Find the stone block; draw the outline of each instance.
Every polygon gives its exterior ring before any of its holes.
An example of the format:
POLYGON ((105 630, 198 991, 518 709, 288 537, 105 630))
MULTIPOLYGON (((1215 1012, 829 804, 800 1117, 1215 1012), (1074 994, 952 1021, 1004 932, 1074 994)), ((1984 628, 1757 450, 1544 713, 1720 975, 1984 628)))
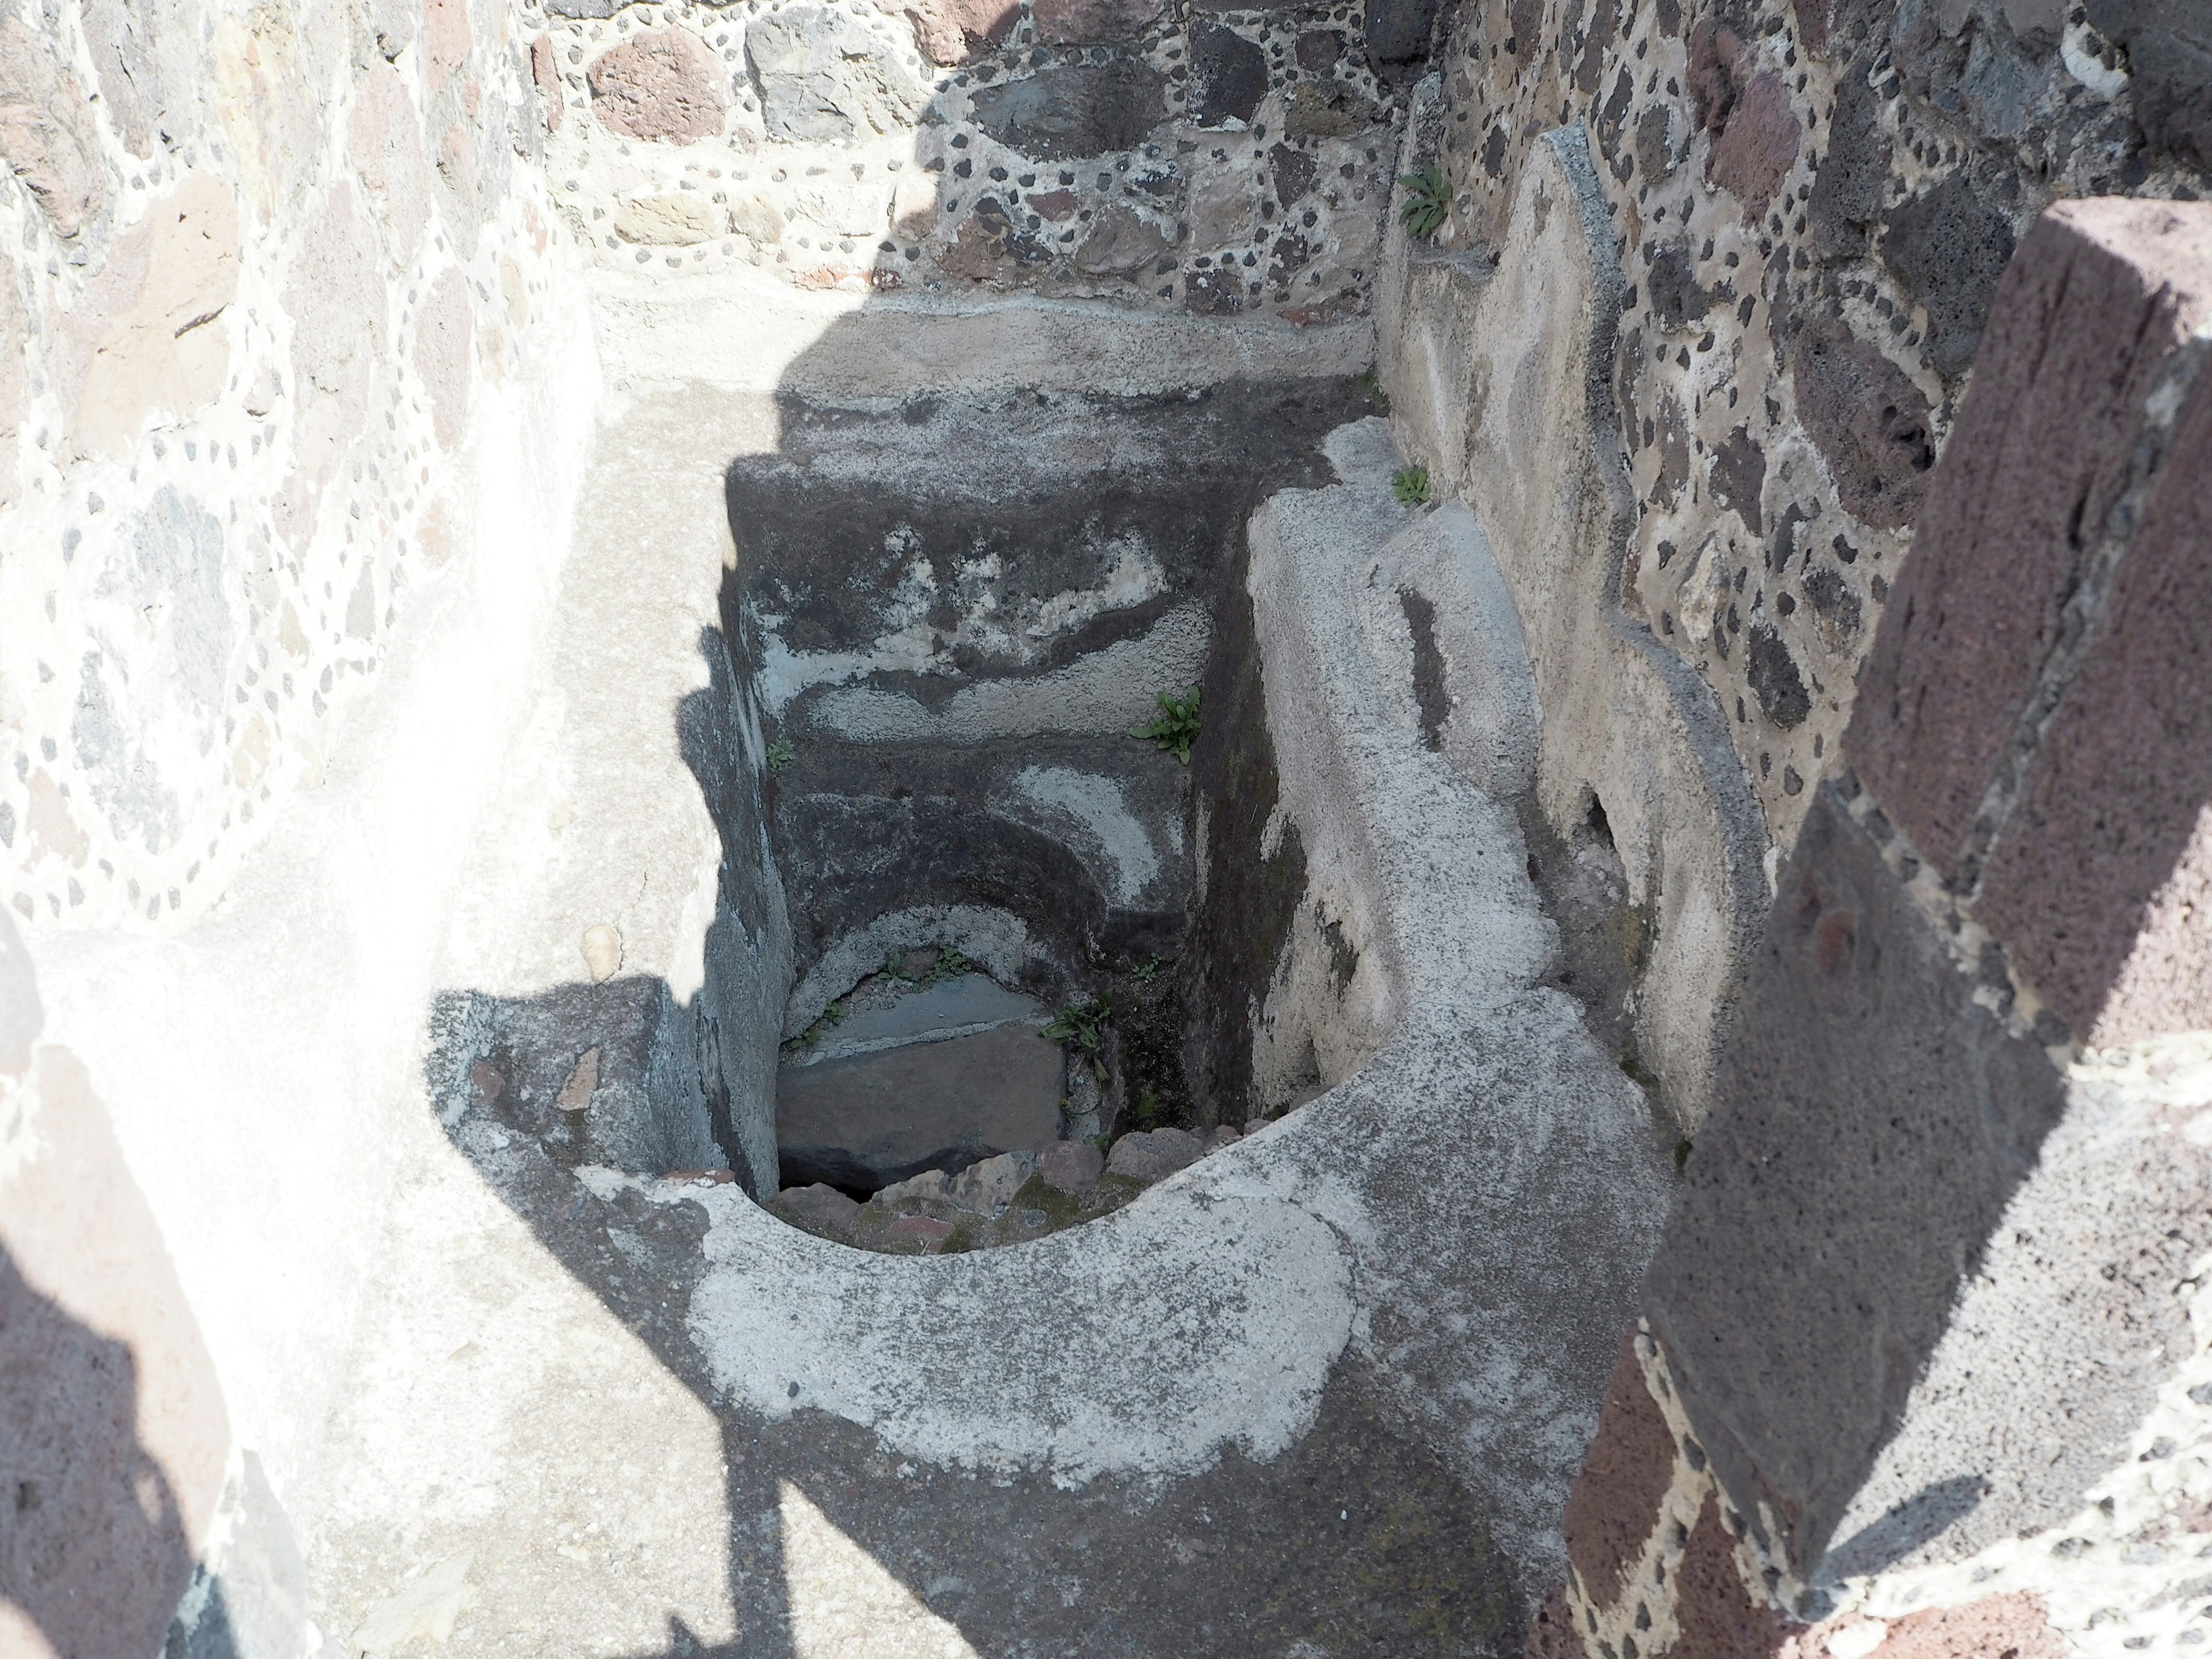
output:
POLYGON ((1936 456, 1928 399, 1913 380, 1875 346, 1856 337, 1840 318, 1825 314, 1808 320, 1791 350, 1790 367, 1799 417, 1826 463, 1840 504, 1859 520, 1877 528, 1899 529, 1911 522, 1925 494, 1936 456))
POLYGON ((1159 1181, 1196 1161, 1205 1150, 1196 1137, 1181 1129, 1167 1128, 1126 1134, 1115 1143, 1107 1163, 1107 1173, 1149 1184, 1159 1181))
POLYGON ((541 33, 531 40, 530 58, 532 81, 540 96, 544 124, 549 133, 559 131, 565 112, 562 84, 555 58, 551 36, 541 33))
POLYGON ((712 240, 723 228, 710 204, 696 194, 671 193, 630 198, 623 203, 616 216, 616 234, 627 242, 652 246, 691 246, 712 240))
MULTIPOLYGON (((1990 851, 1976 903, 1977 915, 2003 939, 2015 964, 2081 1038, 2099 1048, 2212 1025, 2212 375, 2198 370, 2140 499, 2113 584, 2090 629, 2083 658, 2041 729, 2020 796, 1990 851)), ((2205 231, 2198 282, 2212 295, 2212 208, 2193 216, 2205 231)))
POLYGON ((926 91, 887 45, 859 20, 822 6, 797 6, 757 18, 747 27, 744 42, 747 61, 761 96, 763 123, 769 138, 798 143, 842 143, 902 130, 915 123, 927 98, 926 91))
POLYGON ((2014 245, 2011 222, 1961 173, 1954 173, 1906 201, 1891 214, 1879 248, 1883 260, 1928 313, 1926 349, 1929 362, 1942 375, 1955 376, 1972 366, 2014 245))
POLYGON ((1140 36, 1163 15, 1164 0, 1036 0, 1035 16, 1039 33, 1046 40, 1064 45, 1100 45, 1133 40, 1140 36))
POLYGON ((1105 1169, 1105 1156, 1097 1146, 1086 1141, 1060 1141, 1045 1149, 1039 1159, 1037 1172, 1047 1183, 1057 1190, 1072 1194, 1080 1194, 1095 1186, 1105 1169))
POLYGON ((238 283, 239 214, 230 191, 220 179, 195 174, 152 207, 144 222, 118 241, 97 291, 106 304, 83 311, 88 321, 103 326, 92 349, 74 408, 70 438, 78 454, 123 454, 134 446, 147 420, 159 413, 193 413, 221 392, 229 361, 228 327, 223 318, 238 283))
POLYGON ((466 431, 470 395, 473 319, 465 280, 459 269, 447 268, 433 284, 418 317, 413 356, 416 369, 431 399, 434 433, 441 447, 450 452, 459 447, 466 431))
POLYGON ((1844 750, 1887 813, 1946 878, 1957 877, 1981 807, 2063 629, 2067 601, 2083 584, 2100 532, 2124 494, 2155 380, 2185 337, 2212 319, 2212 207, 2100 199, 2058 204, 2037 222, 2003 282, 1978 369, 1918 514, 1913 554, 1893 589, 1862 677, 1844 750))
POLYGON ((1790 94, 1778 76, 1770 72, 1753 76, 1736 100, 1723 129, 1716 134, 1709 153, 1708 173, 1713 182, 1742 200, 1746 224, 1757 224, 1796 161, 1802 130, 1791 107, 1790 94))
POLYGON ((861 1212, 861 1205, 847 1194, 830 1186, 817 1183, 802 1187, 786 1188, 778 1193, 769 1206, 787 1221, 808 1231, 831 1237, 842 1237, 848 1233, 861 1212))
POLYGON ((1716 1498, 1709 1492, 1694 1524, 1676 1575, 1674 1610, 1678 1635, 1674 1651, 1703 1659, 1774 1659, 1789 1628, 1769 1607, 1753 1602, 1735 1564, 1733 1539, 1723 1525, 1716 1498))
POLYGON ((1394 79, 1410 75, 1427 58, 1439 0, 1365 0, 1363 25, 1368 58, 1378 74, 1394 79))
POLYGON ((1249 125, 1269 87, 1267 57, 1259 46, 1228 27, 1201 18, 1192 22, 1190 32, 1191 64, 1196 85, 1195 120, 1201 126, 1212 127, 1230 124, 1249 125))
POLYGON ((1041 1152, 1055 1139, 1062 1065, 1060 1051, 1027 1026, 1008 1026, 963 1036, 780 1068, 777 1085, 776 1133, 787 1184, 816 1181, 871 1190, 929 1168, 956 1168, 1009 1151, 1041 1152))
POLYGON ((1156 224, 1117 203, 1101 209, 1094 221, 1091 232, 1077 250, 1073 261, 1077 270, 1088 276, 1139 274, 1167 253, 1171 246, 1169 237, 1156 224))
POLYGON ((1132 149, 1167 117, 1163 79, 1149 64, 1133 56, 1116 55, 1102 63, 1069 63, 1054 65, 1024 78, 986 88, 974 94, 972 106, 975 122, 997 142, 1039 161, 1053 161, 1095 156, 1132 149))
POLYGON ((586 70, 594 114, 608 130, 622 137, 684 144, 722 132, 727 112, 721 64, 704 42, 688 30, 672 27, 640 34, 601 53, 586 70))
POLYGON ((956 1207, 979 1214, 991 1214, 1004 1208, 1039 1168, 1038 1155, 1026 1152, 1006 1153, 973 1164, 946 1182, 945 1199, 956 1207))
POLYGON ((2088 21, 2126 53, 2136 118, 2151 148, 2200 167, 2212 167, 2212 20, 2194 0, 2089 0, 2088 21))
POLYGON ((2001 1019, 1973 1000, 1976 988, 1831 787, 1821 787, 1804 823, 1716 1078, 1716 1097, 1647 1285, 1646 1309, 1708 1453, 1739 1506, 1761 1500, 1795 1532, 1784 1541, 1801 1560, 1815 1559, 1881 1447, 1894 1433, 1913 1382, 1946 1328, 1961 1262, 1976 1261, 2064 1106, 2062 1086, 2040 1045, 2008 1036, 2001 1019))
POLYGON ((2064 1659, 2072 1649, 2050 1625, 2044 1605, 2038 1597, 2022 1591, 1975 1601, 1960 1607, 1929 1607, 1889 1623, 1879 1650, 1884 1659, 1982 1659, 1982 1656, 2010 1655, 2014 1659, 2064 1659))
MULTIPOLYGON (((1010 0, 921 0, 917 3, 897 8, 911 23, 920 51, 935 64, 949 65, 963 62, 974 52, 1004 44, 1019 17, 1019 8, 1010 0)), ((887 11, 894 9, 886 0, 878 0, 887 11)))

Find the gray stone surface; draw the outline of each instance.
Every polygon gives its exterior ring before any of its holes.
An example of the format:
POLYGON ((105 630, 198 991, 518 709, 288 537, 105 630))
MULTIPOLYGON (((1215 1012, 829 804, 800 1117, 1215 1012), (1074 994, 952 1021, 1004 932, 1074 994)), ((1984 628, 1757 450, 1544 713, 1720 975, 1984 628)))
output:
MULTIPOLYGON (((1632 500, 1615 428, 1615 329, 1624 283, 1583 133, 1572 129, 1552 132, 1531 153, 1507 219, 1497 270, 1426 252, 1394 232, 1380 292, 1380 323, 1389 341, 1395 432, 1442 497, 1462 496, 1480 521, 1526 630, 1544 730, 1534 799, 1554 833, 1571 841, 1598 808, 1624 867, 1630 903, 1647 913, 1650 933, 1635 965, 1634 1063, 1659 1079, 1664 1108, 1690 1133, 1706 1111, 1715 1058, 1767 903, 1765 823, 1735 753, 1719 701, 1670 645, 1620 604, 1632 500)), ((1423 119, 1442 114, 1424 91, 1423 119)))
POLYGON ((787 1182, 814 1181, 871 1190, 933 1166, 956 1168, 1008 1151, 1041 1152, 1057 1134, 1063 1058, 1057 1044, 1043 1041, 1032 1025, 1007 1025, 963 1036, 910 1044, 808 1065, 786 1065, 778 1073, 775 1117, 778 1150, 787 1182))
POLYGON ((975 123, 1000 143, 1038 161, 1096 156, 1133 149, 1166 117, 1162 76, 1139 57, 1118 53, 1101 62, 1058 64, 1025 77, 981 88, 972 96, 975 123))
POLYGON ((986 975, 969 972, 927 986, 880 992, 852 1000, 845 1020, 829 1030, 809 1052, 791 1056, 788 1064, 804 1065, 1009 1023, 1041 1025, 1050 1015, 1037 1000, 1005 988, 986 975))
POLYGON ((1115 1141, 1106 1162, 1106 1173, 1150 1184, 1196 1161, 1203 1151, 1199 1138, 1180 1129, 1166 1128, 1124 1135, 1115 1141))
POLYGON ((922 85, 885 42, 854 16, 821 6, 799 5, 757 18, 744 31, 746 62, 759 92, 763 121, 770 137, 793 143, 848 143, 910 126, 927 96, 922 85))

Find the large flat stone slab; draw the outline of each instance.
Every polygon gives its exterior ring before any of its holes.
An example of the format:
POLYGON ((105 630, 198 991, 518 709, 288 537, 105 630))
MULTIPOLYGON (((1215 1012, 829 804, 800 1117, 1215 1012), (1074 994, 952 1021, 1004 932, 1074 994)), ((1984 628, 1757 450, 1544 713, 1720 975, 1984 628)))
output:
POLYGON ((775 1122, 785 1184, 818 1182, 871 1191, 929 1168, 956 1169, 1009 1150, 1041 1152, 1056 1139, 1063 1065, 1060 1047, 1041 1037, 1035 1024, 1022 1024, 803 1064, 786 1065, 779 1073, 775 1122))

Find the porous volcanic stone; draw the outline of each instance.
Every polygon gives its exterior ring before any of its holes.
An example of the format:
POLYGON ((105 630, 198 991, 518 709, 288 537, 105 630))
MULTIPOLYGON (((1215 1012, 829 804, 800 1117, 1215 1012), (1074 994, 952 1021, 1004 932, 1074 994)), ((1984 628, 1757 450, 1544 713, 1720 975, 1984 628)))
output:
POLYGON ((1203 126, 1218 126, 1231 121, 1249 125, 1267 90, 1268 78, 1266 56, 1260 47, 1228 27, 1203 19, 1193 22, 1190 32, 1192 64, 1199 91, 1195 119, 1203 126))
POLYGON ((1118 55, 1103 63, 1055 64, 1023 79, 983 88, 973 96, 973 112, 977 124, 997 142, 1040 161, 1096 156, 1133 148, 1166 117, 1163 80, 1155 70, 1134 56, 1118 55))
MULTIPOLYGON (((2198 369, 2129 538, 2116 582, 2090 636, 2087 654, 2045 727, 2018 803, 1999 835, 1983 875, 1978 913, 2004 940, 2015 963, 2076 1033, 2098 1048, 2212 1025, 2212 376, 2198 369)), ((2196 292, 2212 295, 2212 207, 2186 212, 2203 263, 2196 292)))
POLYGON ((1892 214, 1881 243, 1881 256, 1929 313, 1928 357, 1939 374, 1954 376, 1972 365, 2001 280, 2014 252, 2014 240, 2009 219, 1982 197, 1966 175, 1957 173, 1907 201, 1892 214))
POLYGON ((686 29, 669 28, 642 34, 609 49, 592 62, 586 74, 595 116, 611 131, 625 137, 684 144, 722 132, 727 112, 720 64, 703 41, 686 29))
POLYGON ((1603 1610, 1613 1607, 1659 1517, 1659 1506, 1672 1480, 1676 1455, 1674 1441, 1644 1382, 1631 1334, 1625 1334, 1593 1439, 1565 1512, 1564 1528, 1569 1558, 1587 1591, 1603 1610))
POLYGON ((1886 812, 1947 878, 1955 876, 1978 811, 2061 630, 2062 612, 2125 484, 2154 381, 2182 340, 2212 318, 2211 207, 2103 200, 2059 204, 2044 215, 2026 239, 2001 291, 1985 351, 1917 518, 1913 553, 1891 595, 1862 678, 1844 750, 1886 812))
POLYGON ((1041 36, 1055 44, 1098 45, 1135 39, 1163 15, 1163 0, 1036 0, 1035 18, 1041 36))
POLYGON ((1800 333, 1790 359, 1799 416, 1829 468, 1839 501, 1854 515, 1875 527, 1899 528, 1909 523, 1924 495, 1936 458, 1928 400, 1914 382, 1874 345, 1854 336, 1841 319, 1826 314, 1811 319, 1800 333))

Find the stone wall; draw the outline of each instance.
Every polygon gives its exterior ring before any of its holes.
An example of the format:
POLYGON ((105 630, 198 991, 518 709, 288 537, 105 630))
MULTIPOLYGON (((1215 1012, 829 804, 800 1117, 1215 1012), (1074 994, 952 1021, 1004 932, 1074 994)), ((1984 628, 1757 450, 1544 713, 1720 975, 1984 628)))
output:
POLYGON ((498 6, 447 0, 428 6, 124 4, 14 5, 0 22, 0 146, 15 180, 0 203, 0 896, 29 928, 185 926, 213 905, 288 793, 318 786, 349 714, 384 665, 397 600, 408 592, 462 580, 486 503, 514 514, 555 437, 517 394, 563 351, 574 327, 554 289, 554 213, 533 164, 543 141, 523 44, 498 6))
POLYGON ((2203 1216, 2211 934, 2199 918, 2211 784, 2203 727, 2212 386, 2203 375, 2212 320, 2212 206, 2111 198, 2055 205, 2028 230, 1990 301, 1974 374, 1915 521, 1916 542, 1872 647, 1836 764, 1813 793, 1716 1073, 1711 1118, 1698 1139, 1566 1522, 1571 1571, 1538 1630, 1552 1653, 2115 1653, 2204 1640, 2201 1560, 2212 1533, 2212 1316, 2199 1290, 2212 1239, 2203 1216))
POLYGON ((1354 318, 1365 310, 1395 153, 1395 84, 1428 48, 1428 9, 1322 4, 1247 10, 1151 0, 931 0, 924 5, 667 4, 533 0, 519 12, 550 128, 548 162, 563 216, 602 266, 665 281, 755 265, 805 289, 961 293, 977 287, 1229 315, 1257 311, 1315 325, 1354 318))
POLYGON ((2052 199, 2101 194, 2190 198, 2207 190, 2212 136, 2203 112, 2206 24, 2145 0, 1499 0, 1463 8, 1437 60, 1447 110, 1436 153, 1454 194, 1444 250, 1494 246, 1539 133, 1571 124, 1586 128, 1626 279, 1612 380, 1637 507, 1622 600, 1715 687, 1778 844, 1789 846, 1850 714, 1856 674, 1904 562, 1930 470, 1954 424, 2000 275, 2030 222, 2052 199))

